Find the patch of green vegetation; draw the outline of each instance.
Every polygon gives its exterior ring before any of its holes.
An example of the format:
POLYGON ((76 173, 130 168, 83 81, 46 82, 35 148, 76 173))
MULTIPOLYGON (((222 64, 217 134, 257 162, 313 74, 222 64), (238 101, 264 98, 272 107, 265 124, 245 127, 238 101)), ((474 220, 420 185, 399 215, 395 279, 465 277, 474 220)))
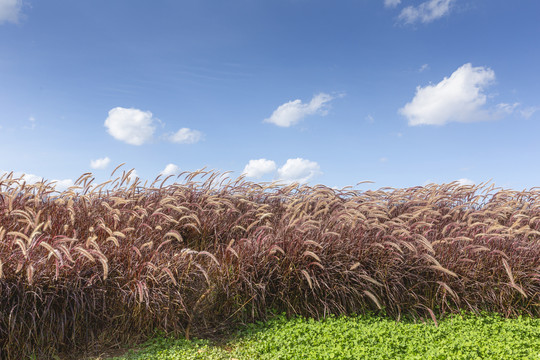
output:
POLYGON ((520 317, 516 319, 504 319, 497 315, 485 315, 479 316, 465 315, 453 316, 439 322, 438 327, 432 322, 424 323, 415 323, 410 321, 396 322, 390 319, 373 316, 331 317, 318 321, 312 319, 296 318, 290 319, 280 316, 268 322, 251 325, 241 330, 235 339, 223 346, 218 346, 204 340, 177 340, 158 337, 146 343, 141 351, 129 353, 124 357, 114 360, 183 360, 198 359, 219 360, 270 359, 274 360, 301 359, 447 359, 540 359, 540 320, 527 317, 520 317))

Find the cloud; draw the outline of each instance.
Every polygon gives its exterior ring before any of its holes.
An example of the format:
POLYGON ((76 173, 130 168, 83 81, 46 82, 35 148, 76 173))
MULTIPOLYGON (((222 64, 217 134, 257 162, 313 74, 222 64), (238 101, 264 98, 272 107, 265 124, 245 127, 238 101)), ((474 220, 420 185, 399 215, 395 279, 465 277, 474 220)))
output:
POLYGON ((66 179, 62 180, 52 180, 52 182, 56 190, 61 192, 74 185, 74 181, 71 179, 66 179))
POLYGON ((95 159, 97 160, 91 160, 90 165, 92 169, 104 169, 108 166, 110 162, 110 158, 108 157, 104 157, 106 158, 95 159))
POLYGON ((138 179, 138 178, 140 179, 138 174, 136 170, 134 168, 129 175, 128 178, 129 182, 136 182, 134 181, 138 179))
MULTIPOLYGON (((104 125, 107 129, 109 134, 116 139, 132 145, 141 145, 152 141, 154 133, 156 129, 156 123, 162 123, 159 119, 153 117, 153 114, 149 111, 144 111, 133 108, 127 108, 117 107, 110 110, 104 125)), ((203 135, 200 131, 194 130, 187 128, 182 128, 175 133, 162 135, 161 139, 166 138, 169 142, 188 144, 192 144, 201 140, 203 135)))
POLYGON ((457 180, 460 186, 469 185, 475 185, 475 182, 472 180, 466 178, 462 178, 462 179, 457 180))
POLYGON ((449 13, 451 3, 455 0, 430 0, 422 3, 416 7, 412 6, 405 7, 401 12, 398 18, 402 21, 407 24, 412 24, 420 20, 423 23, 428 23, 440 18, 449 13))
POLYGON ((382 157, 378 160, 383 163, 384 163, 388 162, 388 158, 386 157, 382 157))
POLYGON ((528 119, 537 111, 540 110, 540 107, 530 107, 520 110, 521 115, 525 118, 528 119))
POLYGON ((374 119, 372 115, 368 114, 365 119, 366 119, 366 121, 370 123, 374 123, 375 120, 374 119))
POLYGON ((495 79, 495 74, 491 69, 483 67, 473 67, 469 62, 457 69, 449 78, 445 78, 436 85, 428 85, 424 87, 417 87, 415 97, 398 111, 407 118, 409 126, 426 125, 443 125, 449 122, 470 122, 490 119, 490 113, 483 108, 486 102, 487 97, 483 92, 485 88, 493 83, 495 79))
POLYGON ((499 113, 511 114, 521 105, 518 103, 511 104, 505 103, 500 103, 496 106, 498 114, 499 113))
MULTIPOLYGON (((27 184, 32 185, 41 182, 45 181, 49 184, 53 186, 56 190, 60 192, 65 190, 69 187, 74 185, 74 181, 72 179, 54 180, 48 181, 43 177, 33 174, 26 173, 20 172, 13 172, 13 179, 21 179, 27 184)), ((10 172, 4 171, 0 171, 0 177, 8 174, 10 172)))
POLYGON ((22 4, 22 0, 0 0, 0 24, 5 22, 18 23, 19 17, 20 12, 22 4))
POLYGON ((182 128, 175 133, 169 136, 169 140, 172 142, 176 143, 191 144, 195 143, 201 140, 202 136, 202 134, 200 131, 194 130, 187 128, 182 128))
POLYGON ((279 179, 284 181, 288 183, 296 182, 303 183, 307 182, 315 176, 321 174, 320 170, 320 166, 315 162, 300 158, 296 158, 294 159, 288 159, 286 163, 280 168, 278 170, 279 179))
POLYGON ((314 96, 308 104, 305 104, 299 99, 280 105, 273 113, 270 118, 265 119, 264 122, 269 122, 281 127, 289 127, 297 123, 306 116, 318 113, 322 115, 326 115, 325 105, 335 98, 329 94, 321 93, 314 96))
POLYGON ((534 113, 540 109, 539 107, 532 107, 522 108, 521 104, 516 102, 512 104, 504 103, 500 103, 496 105, 496 109, 494 112, 494 117, 498 117, 511 114, 518 113, 525 119, 529 119, 534 113))
POLYGON ((421 72, 425 71, 425 70, 429 69, 429 64, 425 63, 427 64, 424 64, 420 67, 418 71, 421 72))
POLYGON ((397 6, 401 3, 401 0, 384 0, 384 6, 388 8, 393 8, 397 6))
POLYGON ((180 168, 176 165, 171 163, 167 165, 166 166, 165 168, 160 174, 166 177, 170 175, 178 175, 180 172, 180 168))
POLYGON ((13 174, 13 178, 21 178, 28 184, 33 184, 47 180, 42 177, 33 174, 29 174, 20 172, 14 172, 13 174))
POLYGON ((149 111, 142 111, 138 109, 117 107, 110 110, 104 125, 107 127, 108 133, 116 139, 132 145, 141 145, 150 141, 155 131, 154 120, 152 113, 149 111))
POLYGON ((277 167, 275 161, 269 160, 263 158, 263 159, 254 160, 250 160, 243 170, 243 175, 244 173, 247 177, 256 178, 260 178, 264 175, 275 171, 277 167))

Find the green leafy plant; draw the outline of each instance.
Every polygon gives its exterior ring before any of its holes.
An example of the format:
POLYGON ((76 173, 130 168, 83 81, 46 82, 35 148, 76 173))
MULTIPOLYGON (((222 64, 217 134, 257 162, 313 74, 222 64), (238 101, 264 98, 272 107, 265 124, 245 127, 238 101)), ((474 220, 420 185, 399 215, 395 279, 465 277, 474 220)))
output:
POLYGON ((450 317, 440 321, 437 327, 431 319, 425 323, 415 323, 411 321, 396 322, 391 319, 374 316, 342 317, 330 317, 318 322, 311 319, 278 317, 268 322, 249 326, 243 329, 238 337, 226 344, 217 345, 206 341, 195 341, 158 339, 146 344, 142 351, 131 353, 116 360, 139 360, 207 359, 212 360, 248 359, 252 360, 275 359, 283 360, 306 359, 312 360, 335 359, 409 359, 538 359, 540 355, 540 319, 534 319, 521 317, 511 320, 506 320, 496 314, 482 314, 482 316, 462 315, 450 317))

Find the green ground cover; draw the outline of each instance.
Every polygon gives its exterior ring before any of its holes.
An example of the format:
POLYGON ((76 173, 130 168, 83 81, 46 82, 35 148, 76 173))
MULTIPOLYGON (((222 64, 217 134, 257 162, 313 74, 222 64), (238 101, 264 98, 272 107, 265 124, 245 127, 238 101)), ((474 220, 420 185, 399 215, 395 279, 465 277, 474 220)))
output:
POLYGON ((540 359, 540 318, 521 317, 514 319, 505 319, 495 314, 483 314, 482 316, 462 315, 450 317, 440 321, 436 327, 432 320, 425 322, 399 321, 373 316, 331 317, 321 321, 301 318, 286 319, 283 315, 268 322, 251 325, 239 331, 235 337, 226 343, 218 344, 205 340, 187 340, 157 337, 143 345, 142 350, 132 352, 113 360, 180 360, 199 359, 224 360, 271 359, 275 360, 296 359, 468 359, 540 359))

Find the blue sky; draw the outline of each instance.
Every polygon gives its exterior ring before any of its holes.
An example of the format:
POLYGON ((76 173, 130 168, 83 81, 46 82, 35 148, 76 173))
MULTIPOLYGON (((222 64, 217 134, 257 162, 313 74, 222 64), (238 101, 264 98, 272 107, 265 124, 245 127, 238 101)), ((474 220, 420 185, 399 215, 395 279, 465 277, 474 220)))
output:
POLYGON ((244 174, 252 181, 297 181, 342 188, 367 179, 376 182, 368 187, 404 187, 447 182, 478 183, 492 179, 496 185, 520 190, 540 185, 540 45, 539 1, 527 0, 270 0, 177 0, 144 1, 0 0, 0 172, 26 173, 29 181, 41 178, 60 181, 65 187, 84 172, 92 172, 99 182, 107 180, 112 170, 122 162, 141 178, 151 180, 161 173, 171 174, 205 168, 244 174))

